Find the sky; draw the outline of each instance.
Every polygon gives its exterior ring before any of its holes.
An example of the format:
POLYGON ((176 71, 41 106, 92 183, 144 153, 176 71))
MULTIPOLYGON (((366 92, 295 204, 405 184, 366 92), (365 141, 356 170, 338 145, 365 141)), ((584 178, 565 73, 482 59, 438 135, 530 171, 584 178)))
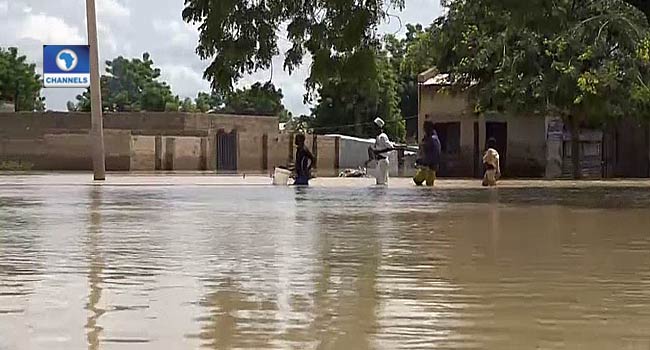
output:
MULTIPOLYGON (((184 22, 181 15, 185 0, 96 0, 100 51, 100 63, 118 56, 141 57, 143 52, 149 52, 155 64, 162 72, 162 79, 170 84, 174 93, 182 97, 195 97, 199 91, 209 91, 209 83, 203 79, 203 70, 210 62, 200 60, 195 52, 198 36, 197 28, 184 22)), ((42 44, 86 44, 85 0, 0 0, 0 47, 16 46, 31 62, 36 63, 39 74, 42 69, 42 44)), ((308 73, 310 59, 305 59, 301 67, 290 75, 282 70, 283 56, 274 58, 273 71, 261 71, 245 77, 237 86, 242 87, 258 81, 272 81, 284 94, 283 104, 296 115, 309 113, 309 106, 303 105, 304 81, 308 73)), ((404 11, 395 13, 403 23, 420 23, 427 25, 442 14, 440 0, 407 0, 404 11)), ((66 110, 66 103, 83 91, 78 89, 45 89, 43 94, 46 98, 47 108, 53 110, 66 110)), ((382 24, 380 32, 402 34, 405 30, 394 17, 390 22, 382 24)), ((281 53, 289 47, 288 41, 280 36, 279 44, 281 53)))

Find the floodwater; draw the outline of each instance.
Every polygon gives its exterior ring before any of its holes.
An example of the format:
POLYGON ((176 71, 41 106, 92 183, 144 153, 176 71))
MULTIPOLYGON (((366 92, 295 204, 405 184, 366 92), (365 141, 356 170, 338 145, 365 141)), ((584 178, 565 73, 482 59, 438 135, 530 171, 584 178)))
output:
POLYGON ((0 176, 0 349, 508 349, 649 349, 650 339, 650 188, 562 188, 439 189, 347 187, 281 188, 266 186, 197 186, 189 183, 145 186, 32 183, 28 177, 16 182, 0 176))

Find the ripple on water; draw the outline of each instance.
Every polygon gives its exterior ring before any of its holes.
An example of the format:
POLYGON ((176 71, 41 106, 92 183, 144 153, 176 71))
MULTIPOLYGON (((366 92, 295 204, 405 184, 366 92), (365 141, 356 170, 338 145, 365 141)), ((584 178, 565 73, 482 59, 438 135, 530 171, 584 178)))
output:
POLYGON ((0 348, 23 349, 77 348, 106 349, 136 347, 146 349, 174 348, 255 349, 480 349, 647 348, 650 343, 650 255, 648 189, 500 189, 496 192, 471 190, 368 189, 207 187, 68 186, 65 190, 28 186, 19 188, 0 187, 0 348))

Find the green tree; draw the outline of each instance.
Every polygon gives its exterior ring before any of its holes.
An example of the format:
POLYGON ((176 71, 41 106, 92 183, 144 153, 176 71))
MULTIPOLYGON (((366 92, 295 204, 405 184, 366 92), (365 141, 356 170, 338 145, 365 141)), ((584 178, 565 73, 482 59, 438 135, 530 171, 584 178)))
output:
POLYGON ((292 132, 313 133, 313 129, 310 128, 313 123, 313 116, 309 115, 301 115, 297 117, 293 117, 286 122, 285 129, 287 131, 292 132))
POLYGON ((213 110, 217 110, 223 106, 223 97, 215 93, 210 94, 203 92, 199 92, 195 100, 196 108, 200 111, 204 113, 213 110))
MULTIPOLYGON (((154 67, 154 63, 149 54, 144 52, 142 59, 126 59, 121 56, 106 62, 106 74, 101 77, 102 102, 104 110, 114 112, 143 111, 172 111, 180 109, 180 102, 178 97, 173 95, 170 87, 167 83, 159 81, 160 69, 154 67)), ((76 111, 90 111, 90 95, 88 90, 81 95, 77 96, 76 111)))
POLYGON ((400 99, 399 109, 404 118, 417 118, 418 112, 418 84, 417 80, 418 74, 432 67, 436 62, 437 53, 432 39, 439 35, 435 25, 425 29, 420 25, 406 24, 407 31, 404 37, 398 37, 394 35, 386 35, 384 39, 384 47, 388 54, 392 68, 397 77, 398 87, 398 92, 400 99))
POLYGON ((424 30, 421 25, 406 24, 407 32, 403 38, 399 38, 394 35, 388 35, 384 38, 385 48, 389 55, 389 60, 398 80, 398 91, 400 98, 400 108, 401 114, 405 117, 413 117, 418 115, 418 98, 417 75, 435 64, 435 52, 424 38, 429 34, 428 30, 424 30))
POLYGON ((276 0, 258 1, 250 0, 186 0, 182 16, 189 23, 199 24, 199 44, 196 52, 203 59, 213 60, 203 75, 211 81, 213 89, 219 91, 229 91, 244 74, 271 67, 273 57, 279 54, 278 41, 280 31, 286 23, 287 40, 292 45, 285 54, 284 68, 291 72, 302 63, 304 55, 309 54, 313 60, 310 75, 306 82, 309 91, 313 91, 330 77, 331 68, 343 61, 356 64, 355 68, 363 72, 363 65, 372 64, 375 52, 365 49, 377 42, 377 27, 389 14, 390 10, 403 8, 404 0, 370 0, 362 2, 351 0, 298 1, 276 0), (357 53, 362 53, 356 57, 366 60, 341 60, 357 53))
MULTIPOLYGON (((468 91, 477 100, 476 111, 481 112, 492 110, 542 115, 553 114, 562 116, 575 134, 580 126, 587 124, 598 125, 604 121, 632 113, 634 94, 646 71, 646 64, 639 53, 647 33, 648 21, 637 9, 620 0, 595 0, 585 1, 563 0, 555 1, 533 0, 526 2, 509 0, 444 1, 448 9, 447 15, 438 22, 441 35, 433 40, 437 50, 438 69, 450 73, 454 90, 468 91)), ((574 136, 572 151, 574 162, 574 177, 579 177, 579 144, 574 136)))
POLYGON ((194 101, 190 98, 185 98, 181 104, 180 109, 181 112, 192 113, 199 111, 194 101))
POLYGON ((14 47, 6 49, 0 48, 0 100, 10 101, 14 103, 15 111, 41 111, 45 110, 45 98, 40 95, 42 87, 41 77, 36 73, 34 64, 28 64, 26 56, 18 54, 18 49, 14 47))
POLYGON ((283 95, 281 89, 277 89, 271 82, 262 83, 258 82, 249 87, 236 90, 230 93, 226 94, 221 112, 236 114, 243 114, 262 115, 279 116, 284 113, 285 108, 282 102, 283 95))
MULTIPOLYGON (((380 117, 386 121, 386 131, 392 139, 404 140, 405 125, 399 109, 398 79, 385 52, 378 50, 374 60, 366 69, 375 70, 371 74, 353 75, 346 69, 338 71, 336 76, 324 82, 318 91, 319 98, 316 107, 312 110, 313 118, 309 126, 319 133, 339 133, 350 134, 361 137, 375 137, 377 132, 373 122, 375 118, 380 117)), ((353 67, 353 64, 344 64, 343 67, 353 67)), ((352 60, 357 59, 351 55, 352 60)))

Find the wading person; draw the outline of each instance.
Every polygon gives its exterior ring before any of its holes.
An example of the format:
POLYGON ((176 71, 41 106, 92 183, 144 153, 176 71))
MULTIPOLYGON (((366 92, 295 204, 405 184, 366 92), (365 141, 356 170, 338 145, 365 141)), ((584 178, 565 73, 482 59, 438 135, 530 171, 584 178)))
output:
POLYGON ((394 146, 384 131, 385 122, 381 118, 377 118, 373 121, 379 129, 379 134, 376 139, 373 151, 377 162, 376 174, 375 175, 377 185, 387 185, 389 178, 389 159, 388 159, 390 152, 394 150, 394 146))
POLYGON ((305 134, 299 134, 295 136, 296 153, 295 160, 295 165, 296 177, 294 185, 300 185, 307 186, 311 175, 311 169, 314 162, 314 157, 305 145, 305 134))
POLYGON ((484 186, 488 186, 492 187, 497 185, 497 181, 501 174, 500 169, 499 158, 499 154, 496 148, 496 140, 493 138, 489 138, 487 142, 487 149, 483 157, 483 163, 485 172, 482 184, 484 186))
POLYGON ((416 162, 418 170, 413 179, 416 185, 421 186, 424 182, 428 186, 433 186, 436 178, 436 173, 439 167, 441 155, 441 144, 434 127, 433 121, 424 121, 424 137, 419 146, 419 156, 416 162))

